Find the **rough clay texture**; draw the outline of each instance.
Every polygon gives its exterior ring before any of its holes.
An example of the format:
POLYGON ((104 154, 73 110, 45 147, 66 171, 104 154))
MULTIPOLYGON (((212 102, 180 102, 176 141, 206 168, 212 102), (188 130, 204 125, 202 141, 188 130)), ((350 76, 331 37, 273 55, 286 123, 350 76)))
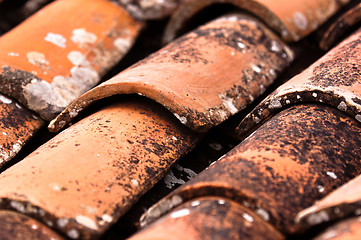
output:
POLYGON ((33 217, 74 239, 93 238, 102 234, 121 216, 147 191, 157 182, 176 160, 188 152, 198 139, 162 107, 148 100, 139 97, 134 99, 114 100, 112 105, 100 110, 64 131, 42 146, 26 158, 2 173, 0 177, 0 207, 20 212, 33 217))
POLYGON ((124 56, 131 47, 142 25, 136 21, 123 9, 111 2, 102 0, 87 1, 83 0, 65 0, 63 1, 56 1, 35 14, 20 25, 0 38, 0 65, 1 69, 0 76, 0 91, 4 94, 15 98, 31 110, 35 111, 45 120, 51 121, 58 113, 79 96, 97 84, 101 77, 124 56), (83 5, 88 6, 83 9, 83 5))
POLYGON ((159 102, 171 112, 185 125, 196 131, 204 132, 217 125, 229 117, 243 109, 257 97, 265 91, 266 87, 270 85, 282 70, 284 70, 293 59, 293 53, 280 39, 256 20, 240 15, 229 15, 211 22, 172 43, 109 80, 88 92, 75 101, 54 120, 48 128, 52 131, 56 131, 64 127, 64 123, 69 122, 73 115, 97 100, 118 94, 140 94, 159 102))
POLYGON ((200 196, 213 195, 222 196, 233 199, 249 207, 273 225, 283 233, 297 233, 300 227, 295 220, 299 211, 310 206, 317 200, 325 196, 333 190, 361 173, 360 155, 361 151, 359 147, 361 141, 358 134, 361 130, 359 123, 333 108, 315 105, 302 105, 287 109, 270 119, 250 136, 220 160, 188 183, 175 191, 150 210, 143 219, 149 222, 152 218, 152 212, 165 212, 170 209, 165 208, 161 205, 176 195, 184 201, 200 196))
POLYGON ((344 112, 361 123, 361 71, 359 65, 361 58, 361 31, 358 31, 329 52, 323 57, 312 65, 307 69, 284 84, 277 89, 264 100, 253 110, 248 114, 238 127, 239 134, 244 134, 254 127, 260 122, 268 118, 282 109, 302 102, 317 102, 330 105, 344 112))
POLYGON ((259 216, 245 207, 235 202, 228 199, 213 197, 206 197, 202 198, 197 198, 185 203, 178 207, 168 214, 160 219, 152 225, 130 238, 132 240, 145 239, 143 240, 158 239, 168 239, 171 235, 173 240, 177 240, 188 239, 193 240, 202 239, 206 240, 217 239, 230 239, 239 240, 243 239, 254 240, 264 240, 266 235, 268 240, 277 240, 286 239, 281 234, 259 216))

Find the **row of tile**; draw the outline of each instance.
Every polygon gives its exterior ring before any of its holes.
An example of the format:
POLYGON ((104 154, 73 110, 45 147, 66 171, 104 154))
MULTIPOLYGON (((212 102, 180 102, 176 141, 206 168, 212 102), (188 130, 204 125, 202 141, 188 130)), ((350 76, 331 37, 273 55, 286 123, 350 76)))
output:
MULTIPOLYGON (((186 35, 77 99, 51 123, 50 129, 58 130, 90 104, 98 102, 101 109, 67 129, 20 162, 7 170, 0 176, 0 183, 5 187, 0 190, 1 208, 14 210, 38 220, 71 238, 98 238, 137 201, 139 197, 151 188, 178 159, 194 147, 202 134, 243 109, 264 91, 293 60, 294 52, 271 30, 255 19, 244 15, 232 14, 218 19, 186 35), (112 97, 114 103, 104 107, 102 99, 112 97)), ((275 238, 283 236, 278 232, 293 233, 297 227, 292 225, 293 217, 304 208, 311 205, 322 187, 323 196, 358 174, 357 151, 348 152, 359 143, 354 133, 359 131, 357 123, 330 108, 324 113, 317 105, 291 109, 267 122, 235 150, 196 179, 202 188, 191 183, 175 192, 159 204, 161 212, 157 206, 147 216, 153 218, 192 198, 201 198, 185 204, 191 205, 170 214, 170 224, 176 226, 175 220, 198 212, 201 221, 205 210, 225 213, 219 205, 226 207, 229 224, 229 236, 236 236, 233 221, 240 221, 247 228, 258 220, 266 233, 272 231, 275 238), (274 132, 280 133, 284 126, 277 124, 286 117, 299 114, 311 132, 322 128, 335 132, 330 138, 336 146, 342 142, 349 144, 349 148, 335 148, 333 153, 338 156, 355 157, 348 164, 356 169, 352 172, 335 166, 345 164, 336 158, 324 176, 320 172, 326 162, 315 162, 308 176, 321 184, 307 195, 300 186, 291 194, 288 183, 283 189, 281 183, 294 178, 294 186, 307 184, 306 176, 300 180, 294 174, 300 166, 309 162, 295 143, 281 143, 278 150, 284 154, 289 150, 289 156, 272 165, 262 154, 268 143, 263 134, 281 141, 274 132), (257 195, 252 182, 261 166, 265 169, 257 180, 262 187, 277 183, 276 188, 270 186, 266 195, 257 195), (276 210, 293 198, 301 198, 294 211, 286 216, 276 210), (351 132, 344 137, 332 128, 341 122, 351 132), (292 155, 301 159, 289 173, 278 166, 293 164, 292 155), (253 213, 252 209, 265 218, 272 219, 271 223, 277 230, 253 213), (236 180, 241 168, 250 178, 239 177, 242 185, 236 180), (271 170, 278 172, 268 180, 263 178, 271 170), (258 143, 253 153, 247 150, 246 144, 253 146, 258 143), (253 155, 260 160, 255 164, 249 157, 253 155), (282 189, 287 193, 284 197, 276 195, 282 189), (189 185, 190 192, 184 191, 185 196, 178 196, 189 185), (273 193, 280 198, 279 202, 272 200, 273 193), (241 154, 242 161, 231 155, 241 154), (248 199, 246 208, 239 204, 248 199), (303 197, 309 197, 309 201, 302 202, 303 197), (326 126, 320 119, 328 119, 326 126), (189 207, 197 207, 193 213, 189 207), (216 169, 212 176, 211 169, 216 169), (210 198, 206 195, 219 196, 210 198)), ((128 51, 144 24, 134 19, 118 6, 104 0, 93 1, 81 10, 84 0, 58 1, 41 11, 17 28, 0 38, 3 66, 2 80, 3 134, 6 138, 1 152, 5 162, 10 160, 32 134, 82 93, 96 84, 102 75, 128 51), (81 11, 83 18, 77 20, 60 18, 67 12, 72 16, 81 11), (11 126, 5 122, 14 112, 23 117, 22 122, 10 120, 11 126), (19 38, 35 36, 32 42, 19 44, 19 38), (38 117, 9 97, 15 98, 28 108, 37 112, 38 117), (57 18, 65 21, 59 24, 57 18)), ((296 40, 311 32, 303 25, 317 27, 340 8, 341 1, 319 1, 312 9, 322 9, 316 14, 306 14, 307 8, 294 14, 292 23, 289 16, 281 14, 284 9, 270 8, 275 4, 263 5, 255 1, 252 9, 269 9, 283 25, 276 25, 282 30, 287 29, 289 33, 282 35, 286 41, 296 40)), ((170 25, 184 21, 200 9, 218 1, 202 1, 201 7, 193 1, 182 4, 173 16, 170 25), (185 9, 193 9, 193 13, 185 13, 185 9)), ((355 56, 347 66, 353 75, 352 61, 357 61, 356 35, 344 49, 336 48, 334 55, 347 50, 355 56)), ((272 95, 267 104, 268 109, 278 109, 291 102, 272 95)), ((317 101, 340 101, 341 97, 334 93, 321 95, 322 89, 309 94, 321 94, 317 101)), ((346 109, 342 106, 338 108, 357 119, 357 107, 344 99, 346 109)), ((314 141, 320 145, 319 152, 309 154, 314 157, 330 148, 324 149, 322 132, 314 141)), ((258 121, 253 112, 246 120, 252 118, 256 123, 270 115, 257 115, 258 121)), ((4 211, 5 219, 28 219, 24 215, 15 218, 4 211)), ((43 225, 30 223, 33 230, 48 228, 43 225)), ((351 88, 339 88, 350 91, 356 89, 357 79, 356 75, 351 88)), ((167 234, 169 223, 160 226, 164 230, 159 234, 167 234)), ((228 2, 247 10, 238 0, 228 2)), ((299 133, 301 128, 290 124, 293 132, 299 133)), ((309 136, 302 136, 298 143, 307 142, 309 136)), ((309 100, 306 90, 301 100, 309 100)), ((341 66, 339 78, 345 75, 341 66)), ((184 229, 191 226, 180 223, 184 229)), ((187 221, 193 222, 195 218, 189 217, 187 221)), ((215 212, 214 219, 218 221, 219 217, 215 212)), ((312 1, 307 7, 314 6, 312 1)))

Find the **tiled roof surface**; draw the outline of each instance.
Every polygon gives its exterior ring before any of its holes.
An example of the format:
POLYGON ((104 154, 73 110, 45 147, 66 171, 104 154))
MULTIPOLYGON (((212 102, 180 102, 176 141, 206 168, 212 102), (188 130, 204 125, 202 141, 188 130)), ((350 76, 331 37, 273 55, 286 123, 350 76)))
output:
POLYGON ((360 54, 360 1, 336 0, 304 0, 300 1, 272 0, 65 0, 26 0, 20 1, 0 0, 0 168, 0 235, 5 239, 224 239, 358 239, 360 220, 361 127, 360 54))

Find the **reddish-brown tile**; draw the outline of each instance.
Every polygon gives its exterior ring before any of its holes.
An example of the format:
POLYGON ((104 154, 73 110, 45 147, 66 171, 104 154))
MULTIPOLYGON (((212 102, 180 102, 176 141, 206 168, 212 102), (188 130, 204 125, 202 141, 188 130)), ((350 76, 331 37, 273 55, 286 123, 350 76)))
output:
POLYGON ((350 181, 322 199, 314 203, 314 205, 302 211, 298 214, 297 219, 304 227, 310 227, 317 224, 333 221, 338 219, 355 215, 361 215, 361 208, 360 204, 361 198, 361 176, 358 177, 350 181))
POLYGON ((20 25, 0 38, 0 66, 3 70, 0 74, 1 81, 0 90, 3 94, 13 97, 18 100, 30 109, 38 113, 46 120, 50 120, 71 102, 99 82, 100 77, 126 53, 132 45, 142 25, 137 22, 122 8, 107 0, 65 0, 54 2, 37 13, 20 25))
POLYGON ((14 100, 6 97, 0 93, 0 167, 6 163, 18 153, 22 147, 29 139, 34 134, 43 126, 45 126, 45 122, 37 117, 35 114, 25 108, 14 100))
POLYGON ((159 102, 171 112, 184 124, 196 131, 206 131, 244 108, 258 96, 265 91, 266 87, 270 85, 281 71, 293 60, 293 53, 278 37, 256 20, 242 15, 229 15, 213 21, 205 25, 172 43, 154 54, 85 94, 72 104, 50 125, 49 129, 55 131, 61 128, 74 116, 93 102, 117 94, 140 94, 159 102))
POLYGON ((350 0, 339 1, 333 0, 304 0, 300 1, 278 0, 253 0, 249 1, 239 0, 190 0, 183 3, 175 12, 172 17, 166 31, 164 41, 168 42, 172 41, 177 35, 177 31, 184 26, 187 21, 194 15, 201 10, 213 4, 226 4, 224 3, 232 4, 241 9, 249 12, 255 15, 266 23, 283 37, 286 41, 296 41, 304 37, 313 31, 335 13, 341 6, 350 0))
POLYGON ((356 217, 358 218, 352 218, 335 224, 327 229, 321 234, 315 238, 313 239, 316 240, 359 240, 361 235, 361 221, 360 217, 356 217))
POLYGON ((5 211, 1 210, 0 213, 0 233, 1 239, 6 240, 14 240, 12 239, 23 240, 35 239, 42 240, 60 240, 65 239, 46 226, 39 222, 33 219, 21 214, 9 211, 5 211))
POLYGON ((361 122, 361 74, 358 66, 361 59, 361 45, 360 43, 361 31, 358 31, 349 38, 333 49, 307 69, 284 84, 277 89, 264 100, 253 110, 246 117, 241 123, 238 128, 241 135, 249 131, 259 123, 280 111, 280 109, 302 102, 318 102, 333 106, 346 113, 350 116, 361 122))
POLYGON ((358 24, 361 20, 361 3, 359 3, 351 8, 330 25, 323 35, 321 39, 319 44, 322 49, 327 50, 332 46, 336 44, 340 39, 342 37, 349 31, 358 24))
POLYGON ((169 200, 176 196, 184 202, 200 196, 214 195, 226 197, 237 201, 252 209, 284 233, 296 233, 298 229, 295 219, 298 212, 314 203, 314 201, 323 197, 334 189, 358 175, 361 171, 360 157, 361 151, 360 147, 361 141, 358 134, 361 130, 359 123, 333 108, 325 106, 311 105, 301 105, 287 109, 270 119, 233 150, 224 157, 181 188, 180 187, 150 210, 142 219, 144 224, 151 221, 162 213, 179 204, 174 204, 169 200))
POLYGON ((135 203, 139 197, 152 187, 175 161, 189 150, 195 142, 197 138, 162 107, 145 99, 139 97, 134 99, 124 99, 91 115, 58 135, 20 162, 2 173, 0 177, 0 196, 2 200, 1 207, 18 211, 34 217, 66 234, 70 237, 89 238, 100 235, 135 203), (29 207, 38 211, 28 211, 29 207))
POLYGON ((144 239, 171 239, 175 240, 188 239, 232 239, 236 240, 238 239, 259 240, 263 239, 274 240, 280 240, 285 238, 268 223, 252 211, 241 205, 231 200, 217 197, 205 197, 203 198, 196 198, 189 202, 184 203, 162 218, 147 228, 130 238, 131 240, 144 239))

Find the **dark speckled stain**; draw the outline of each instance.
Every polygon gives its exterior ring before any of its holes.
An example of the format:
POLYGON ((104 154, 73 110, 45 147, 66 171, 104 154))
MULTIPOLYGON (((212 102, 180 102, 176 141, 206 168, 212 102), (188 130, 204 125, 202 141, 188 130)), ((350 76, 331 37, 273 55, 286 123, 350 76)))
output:
POLYGON ((50 239, 58 240, 60 239, 65 239, 59 235, 46 226, 27 216, 9 211, 0 211, 0 233, 1 239, 5 240, 18 239, 37 239, 41 240, 50 239))
POLYGON ((159 236, 176 236, 175 239, 203 239, 207 240, 216 239, 238 239, 261 240, 265 239, 274 240, 280 240, 285 238, 279 232, 249 209, 248 209, 237 203, 228 199, 207 196, 209 197, 197 198, 185 203, 178 207, 148 228, 131 238, 132 240, 141 239, 168 239, 159 236), (189 214, 181 217, 175 217, 177 213, 181 212, 189 211, 189 214))
POLYGON ((321 105, 309 105, 295 106, 283 111, 269 120, 227 155, 188 183, 173 193, 180 195, 186 199, 207 195, 227 196, 242 203, 246 199, 251 209, 256 211, 260 208, 268 213, 266 218, 278 229, 286 234, 298 232, 294 219, 299 211, 310 206, 316 201, 361 173, 361 140, 359 136, 361 129, 360 124, 336 109, 321 105), (321 185, 324 191, 318 191, 321 185))
POLYGON ((313 69, 313 76, 309 79, 313 84, 325 87, 332 86, 351 86, 360 80, 361 74, 360 64, 358 60, 360 57, 360 49, 359 51, 361 41, 360 39, 356 39, 338 48, 333 55, 338 57, 328 58, 328 61, 323 62, 313 69))

